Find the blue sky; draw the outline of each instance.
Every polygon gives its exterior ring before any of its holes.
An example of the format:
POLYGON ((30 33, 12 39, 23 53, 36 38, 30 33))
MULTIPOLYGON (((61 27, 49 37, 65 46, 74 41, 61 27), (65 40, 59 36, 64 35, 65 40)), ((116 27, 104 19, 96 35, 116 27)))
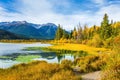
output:
POLYGON ((25 20, 29 22, 41 24, 51 22, 56 24, 60 24, 66 29, 70 29, 68 30, 75 28, 73 27, 78 25, 77 24, 85 25, 86 24, 89 26, 96 25, 100 25, 100 23, 102 19, 104 14, 106 13, 109 15, 109 19, 113 19, 115 21, 120 21, 120 17, 119 19, 120 13, 120 0, 0 0, 0 21, 18 21, 25 20))

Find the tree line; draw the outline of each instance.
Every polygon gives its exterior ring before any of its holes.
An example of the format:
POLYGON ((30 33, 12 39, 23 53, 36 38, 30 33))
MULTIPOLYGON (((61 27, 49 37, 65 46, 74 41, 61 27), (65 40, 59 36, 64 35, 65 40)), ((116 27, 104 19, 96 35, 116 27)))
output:
POLYGON ((118 36, 120 35, 120 22, 113 22, 113 20, 110 21, 108 18, 108 16, 106 13, 103 18, 103 21, 102 21, 100 26, 97 26, 95 25, 91 27, 89 27, 86 25, 83 26, 83 28, 80 24, 72 30, 70 31, 72 32, 68 32, 63 29, 59 23, 58 28, 56 32, 55 39, 56 40, 66 39, 69 40, 73 40, 81 43, 90 44, 92 45, 96 43, 95 42, 97 43, 96 47, 97 46, 99 47, 103 45, 106 46, 104 45, 109 46, 114 42, 110 42, 118 36), (98 42, 94 41, 97 40, 98 42))

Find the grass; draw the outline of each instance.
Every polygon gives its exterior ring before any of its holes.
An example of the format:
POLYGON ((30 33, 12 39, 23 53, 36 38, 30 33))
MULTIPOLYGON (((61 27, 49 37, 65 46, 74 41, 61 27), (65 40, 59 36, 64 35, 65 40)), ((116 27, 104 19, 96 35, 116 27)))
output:
POLYGON ((56 64, 48 63, 44 61, 35 61, 30 63, 24 64, 26 63, 19 64, 7 69, 0 69, 0 79, 3 80, 82 80, 80 79, 82 78, 77 76, 73 73, 71 68, 67 68, 71 66, 67 65, 67 63, 70 61, 66 61, 61 64, 56 64))
POLYGON ((120 54, 119 53, 117 54, 112 54, 107 63, 107 64, 103 70, 102 76, 102 80, 120 80, 120 54))
POLYGON ((40 58, 40 56, 36 55, 27 55, 25 56, 18 56, 16 59, 16 61, 21 62, 29 62, 33 60, 35 58, 40 58))
POLYGON ((83 57, 78 58, 74 60, 74 66, 78 66, 79 67, 78 70, 79 72, 84 73, 91 72, 95 71, 102 70, 102 68, 106 65, 107 61, 108 58, 109 60, 109 55, 105 54, 100 54, 98 55, 91 55, 83 57))
POLYGON ((100 48, 93 47, 81 44, 76 44, 70 43, 72 44, 68 43, 65 43, 61 44, 57 44, 52 46, 46 47, 30 47, 24 50, 42 50, 40 49, 44 50, 57 51, 62 53, 67 52, 67 53, 71 52, 74 53, 82 51, 86 52, 90 54, 103 53, 111 53, 111 50, 110 49, 100 48))
POLYGON ((99 48, 91 47, 86 45, 78 44, 69 44, 65 43, 67 44, 61 44, 48 47, 48 48, 53 49, 57 50, 56 49, 62 50, 66 50, 79 51, 84 51, 89 53, 92 54, 100 52, 110 51, 107 49, 103 48, 99 48))
MULTIPOLYGON (((54 51, 62 53, 76 53, 73 55, 80 55, 80 58, 75 59, 73 62, 65 60, 61 62, 61 64, 52 63, 48 63, 43 61, 37 61, 29 63, 16 65, 8 69, 0 69, 0 78, 4 80, 81 80, 81 78, 78 78, 73 72, 72 68, 76 67, 77 65, 79 68, 79 72, 83 73, 95 71, 104 69, 102 68, 107 65, 107 67, 105 73, 107 73, 106 76, 109 76, 111 77, 108 77, 108 80, 113 77, 117 75, 119 79, 119 77, 115 71, 115 75, 112 76, 110 75, 110 71, 111 71, 117 68, 118 72, 119 70, 119 63, 118 65, 114 64, 116 65, 111 64, 110 68, 109 66, 111 62, 108 62, 109 56, 111 55, 103 54, 97 54, 100 53, 112 53, 112 51, 110 49, 102 48, 91 47, 86 45, 81 44, 67 43, 64 43, 60 44, 56 44, 52 46, 48 47, 30 47, 23 50, 41 50, 41 49, 45 51, 54 51), (89 54, 93 54, 88 56, 85 56, 89 54), (82 56, 79 54, 83 54, 82 56)), ((16 58, 16 61, 25 62, 29 62, 33 60, 31 59, 38 58, 41 56, 33 55, 28 55, 26 56, 18 56, 20 57, 16 58)), ((120 59, 118 58, 119 60, 115 62, 118 63, 120 62, 120 59)), ((103 80, 105 80, 104 77, 103 75, 103 80)), ((48 57, 51 58, 51 57, 52 56, 48 57)), ((114 59, 116 59, 115 57, 114 59)))

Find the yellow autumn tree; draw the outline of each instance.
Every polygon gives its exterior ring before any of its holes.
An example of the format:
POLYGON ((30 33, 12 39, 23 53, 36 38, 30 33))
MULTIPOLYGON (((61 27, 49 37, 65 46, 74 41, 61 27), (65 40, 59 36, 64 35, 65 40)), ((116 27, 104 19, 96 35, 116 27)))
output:
POLYGON ((73 39, 77 39, 77 31, 75 27, 72 35, 73 37, 73 39))

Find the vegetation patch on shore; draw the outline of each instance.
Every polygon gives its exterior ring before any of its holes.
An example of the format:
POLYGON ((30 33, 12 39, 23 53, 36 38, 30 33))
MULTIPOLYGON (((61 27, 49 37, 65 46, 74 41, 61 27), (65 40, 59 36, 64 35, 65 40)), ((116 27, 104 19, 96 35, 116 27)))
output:
POLYGON ((71 53, 69 52, 73 53, 80 52, 81 54, 81 51, 91 54, 104 53, 111 53, 111 50, 110 49, 100 48, 91 47, 86 45, 79 44, 75 44, 71 43, 72 44, 68 43, 65 43, 61 44, 57 44, 52 46, 46 47, 30 47, 23 50, 39 50, 50 51, 54 51, 64 53, 71 53))
POLYGON ((48 63, 44 61, 36 61, 26 64, 24 63, 16 65, 8 69, 0 69, 0 78, 3 80, 81 80, 81 77, 76 76, 72 71, 71 66, 70 64, 68 66, 68 62, 69 63, 71 63, 71 62, 67 60, 68 61, 64 61, 60 63, 62 64, 57 64, 53 63, 55 64, 48 63))
POLYGON ((21 62, 29 62, 33 60, 35 58, 40 58, 40 56, 38 55, 30 55, 22 56, 23 55, 19 56, 16 58, 16 61, 21 62))

